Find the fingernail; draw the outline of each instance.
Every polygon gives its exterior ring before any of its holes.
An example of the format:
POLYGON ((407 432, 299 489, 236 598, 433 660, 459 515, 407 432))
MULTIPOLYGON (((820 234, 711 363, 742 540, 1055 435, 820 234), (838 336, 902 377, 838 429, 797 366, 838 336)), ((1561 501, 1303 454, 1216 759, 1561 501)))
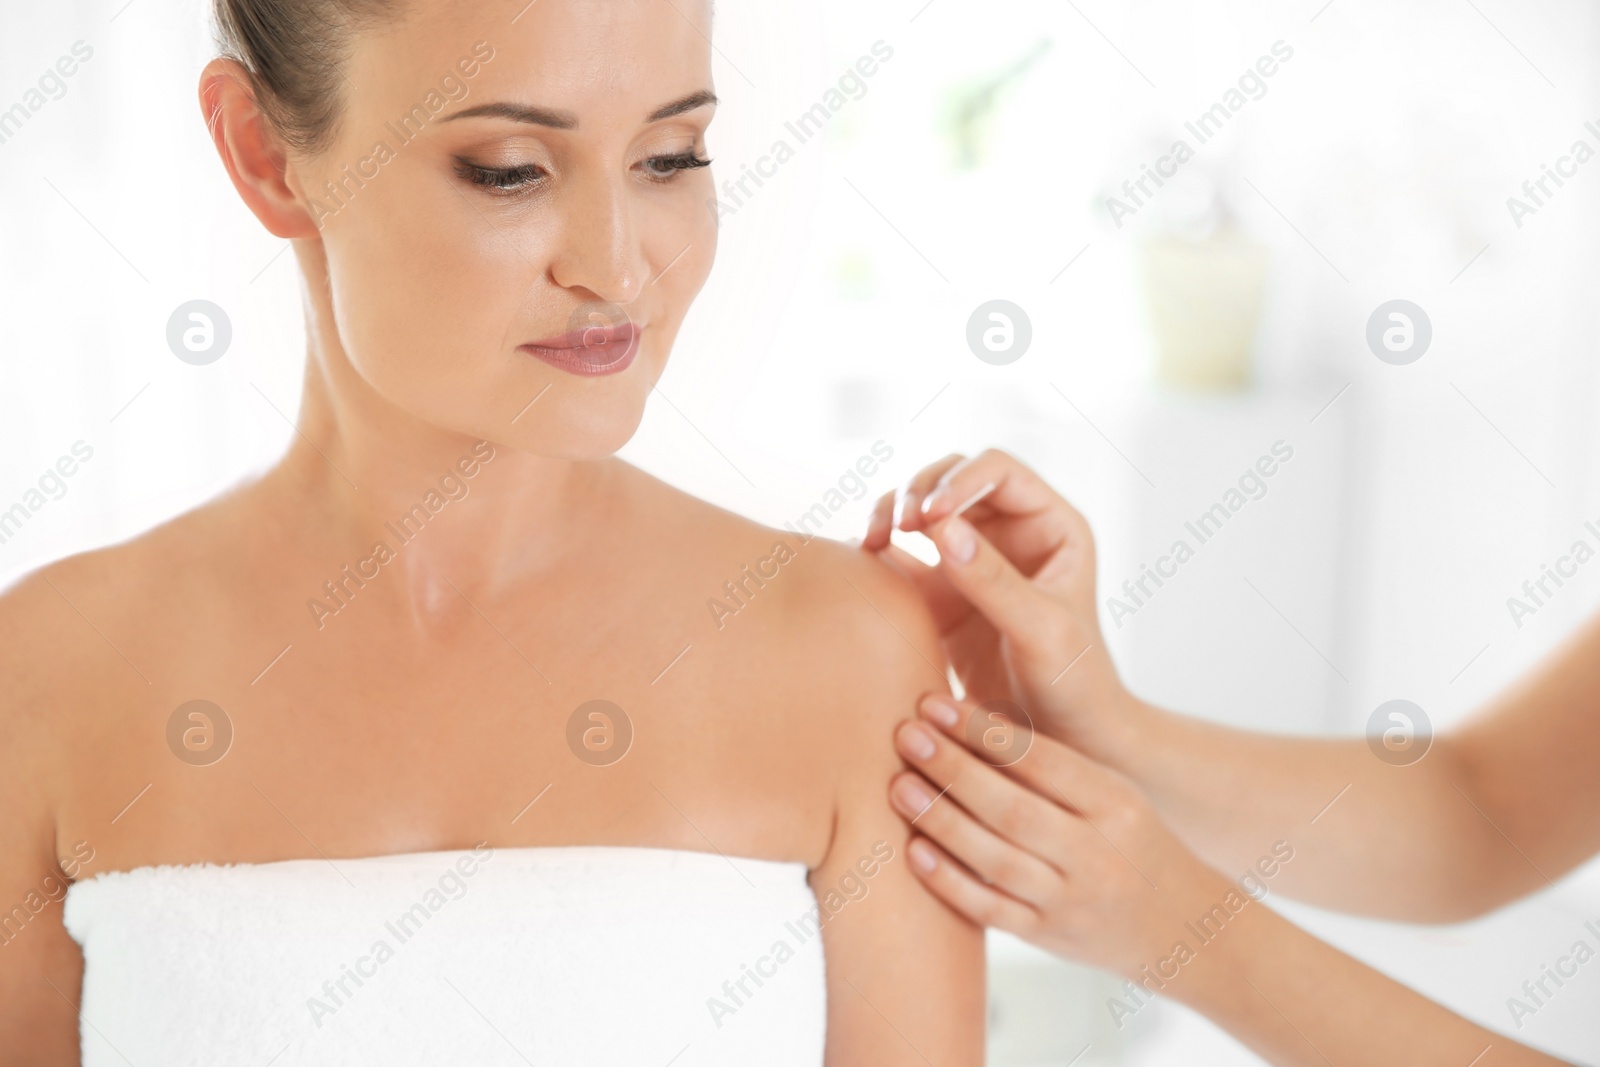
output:
POLYGON ((936 753, 936 745, 931 733, 919 724, 912 722, 902 726, 898 735, 903 751, 912 758, 925 760, 930 758, 936 753))
POLYGON ((931 847, 920 838, 912 840, 908 848, 911 860, 914 866, 924 873, 931 873, 937 865, 937 859, 931 847))
POLYGON ((945 727, 954 727, 959 722, 959 709, 950 698, 940 695, 934 695, 927 698, 922 704, 922 708, 926 716, 945 727))
POLYGON ((913 776, 908 776, 896 784, 895 795, 898 804, 905 813, 914 818, 920 816, 934 800, 933 795, 924 787, 919 779, 913 776))
POLYGON ((922 499, 917 493, 908 491, 902 501, 898 518, 898 523, 902 529, 906 529, 906 523, 919 512, 922 499))
POLYGON ((943 508, 948 502, 950 494, 948 485, 940 484, 921 502, 920 509, 925 517, 932 516, 935 510, 943 508))
POLYGON ((892 524, 892 506, 889 510, 890 514, 886 519, 883 508, 879 507, 874 509, 869 518, 865 538, 870 540, 892 524))
POLYGON ((953 562, 960 564, 968 563, 975 557, 977 548, 976 533, 972 526, 959 516, 952 516, 944 524, 940 538, 945 555, 953 562))

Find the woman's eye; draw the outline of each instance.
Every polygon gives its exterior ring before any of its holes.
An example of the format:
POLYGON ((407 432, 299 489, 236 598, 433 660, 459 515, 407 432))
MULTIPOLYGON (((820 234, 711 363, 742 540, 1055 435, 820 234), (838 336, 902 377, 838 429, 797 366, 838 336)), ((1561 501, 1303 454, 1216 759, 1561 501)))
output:
POLYGON ((458 158, 456 170, 459 176, 473 184, 505 192, 517 191, 533 185, 544 177, 543 169, 533 164, 524 164, 507 168, 494 168, 481 166, 458 158))
POLYGON ((702 158, 691 152, 681 154, 652 157, 645 160, 643 164, 647 175, 656 181, 669 181, 683 171, 709 166, 712 161, 708 158, 702 158))
MULTIPOLYGON (((543 181, 548 174, 540 167, 532 163, 503 168, 486 167, 458 157, 455 171, 463 179, 473 184, 501 193, 515 193, 532 187, 543 181)), ((659 182, 670 181, 683 171, 710 166, 711 160, 691 152, 653 157, 643 160, 642 165, 649 179, 659 182)))

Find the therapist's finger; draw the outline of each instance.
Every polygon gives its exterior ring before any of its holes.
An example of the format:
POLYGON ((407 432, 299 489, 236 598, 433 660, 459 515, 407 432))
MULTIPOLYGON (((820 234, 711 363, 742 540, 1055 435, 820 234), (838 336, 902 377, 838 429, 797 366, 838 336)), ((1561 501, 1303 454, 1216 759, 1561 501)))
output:
POLYGON ((964 461, 966 457, 958 453, 953 453, 934 463, 925 466, 912 477, 901 493, 899 513, 897 517, 899 528, 907 532, 914 532, 923 528, 922 500, 935 488, 946 473, 964 461))
POLYGON ((1002 512, 1021 515, 1061 510, 1074 511, 1064 498, 1026 464, 1003 450, 990 448, 971 458, 964 458, 957 464, 945 466, 937 482, 923 496, 920 506, 926 518, 932 522, 963 506, 975 506, 978 498, 1002 512))
MULTIPOLYGON (((1071 812, 1081 814, 1097 826, 1105 819, 1115 820, 1140 802, 1137 786, 1118 772, 1082 754, 1072 747, 1036 731, 1030 731, 1026 753, 1003 766, 1004 775, 1071 812)), ((967 728, 974 715, 1007 716, 941 693, 929 693, 918 703, 918 715, 943 735, 947 745, 958 745, 970 751, 980 733, 967 728)))
MULTIPOLYGON (((977 832, 978 825, 1060 872, 1067 872, 1074 849, 1082 844, 1087 827, 1056 802, 1052 793, 1040 793, 989 764, 962 745, 922 722, 902 723, 895 736, 897 750, 918 771, 959 806, 958 810, 942 801, 929 807, 917 825, 986 877, 1001 854, 993 842, 977 832), (972 817, 964 822, 961 809, 972 817)), ((1021 870, 1015 873, 1039 892, 1038 871, 1021 870)), ((1043 899, 1034 893, 1020 894, 1035 902, 1043 899)))
POLYGON ((929 525, 952 515, 966 515, 966 520, 983 528, 1020 569, 1036 579, 1045 579, 1063 569, 1092 574, 1094 567, 1094 535, 1086 518, 1028 465, 995 447, 948 470, 922 503, 923 517, 929 525))
POLYGON ((968 521, 982 528, 1020 569, 1036 579, 1047 579, 1063 569, 1077 573, 1094 573, 1094 535, 1086 518, 1046 481, 1011 454, 992 448, 948 470, 922 503, 923 517, 929 525, 952 515, 965 515, 968 521))
POLYGON ((868 551, 877 552, 889 546, 894 523, 894 511, 897 495, 896 491, 892 490, 883 494, 876 502, 869 516, 866 530, 861 547, 868 551))
POLYGON ((1052 898, 1052 888, 1061 881, 1061 872, 1026 848, 1001 837, 977 821, 947 795, 943 795, 919 773, 904 772, 891 781, 890 794, 895 807, 912 826, 937 842, 987 883, 996 886, 1015 898, 1037 906, 1052 898))
POLYGON ((1001 929, 1023 937, 1037 928, 1041 917, 1033 907, 981 882, 942 849, 925 837, 913 835, 907 847, 912 868, 930 891, 977 925, 1001 929))
POLYGON ((1008 558, 963 517, 953 515, 931 525, 926 532, 938 548, 941 563, 940 570, 950 584, 1008 638, 1014 648, 1032 662, 1054 661, 1068 644, 1077 639, 1077 627, 1069 615, 1068 608, 1025 577, 1008 558))

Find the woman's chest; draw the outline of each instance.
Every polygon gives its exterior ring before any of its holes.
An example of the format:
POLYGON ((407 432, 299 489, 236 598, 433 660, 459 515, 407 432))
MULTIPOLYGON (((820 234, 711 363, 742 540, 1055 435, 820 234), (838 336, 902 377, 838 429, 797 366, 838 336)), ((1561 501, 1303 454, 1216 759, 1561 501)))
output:
POLYGON ((550 657, 541 665, 488 626, 484 644, 425 657, 366 648, 344 657, 308 655, 296 664, 278 663, 274 682, 230 686, 201 678, 116 717, 87 745, 59 824, 62 856, 85 840, 97 857, 89 873, 162 863, 255 862, 293 858, 360 856, 464 847, 484 840, 498 847, 601 844, 682 848, 814 863, 825 853, 834 811, 825 731, 790 690, 761 673, 688 648, 652 659, 636 649, 550 657))

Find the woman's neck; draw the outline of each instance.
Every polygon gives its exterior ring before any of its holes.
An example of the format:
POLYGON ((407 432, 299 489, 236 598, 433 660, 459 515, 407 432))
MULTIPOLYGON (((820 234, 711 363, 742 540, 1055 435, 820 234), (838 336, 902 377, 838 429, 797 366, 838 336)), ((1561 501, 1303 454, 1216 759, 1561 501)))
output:
POLYGON ((364 599, 371 592, 422 631, 448 623, 518 587, 565 567, 589 537, 587 531, 613 484, 619 461, 555 459, 531 455, 426 423, 382 397, 351 365, 336 336, 312 329, 300 413, 290 449, 262 486, 308 551, 329 556, 323 569, 351 566, 357 575, 380 573, 359 587, 364 599))

